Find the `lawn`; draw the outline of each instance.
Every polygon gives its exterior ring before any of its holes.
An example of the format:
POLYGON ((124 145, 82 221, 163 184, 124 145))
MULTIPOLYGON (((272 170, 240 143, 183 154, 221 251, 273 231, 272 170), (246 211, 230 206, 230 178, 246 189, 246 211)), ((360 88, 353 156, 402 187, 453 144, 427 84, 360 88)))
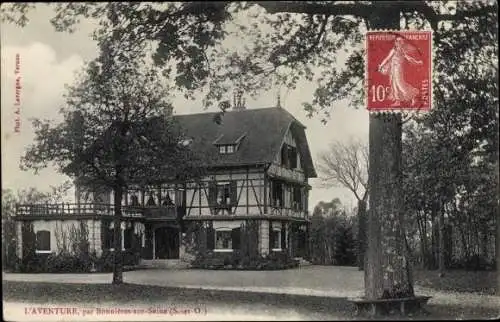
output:
MULTIPOLYGON (((216 313, 225 312, 242 312, 252 319, 258 316, 262 316, 274 319, 284 319, 329 320, 355 320, 353 305, 343 298, 290 295, 226 291, 217 291, 125 284, 117 286, 108 284, 74 284, 27 282, 7 282, 3 284, 3 300, 12 303, 63 304, 75 303, 80 306, 90 303, 97 303, 101 306, 110 305, 125 307, 149 306, 170 305, 176 305, 204 307, 207 311, 216 313)), ((414 317, 416 319, 431 319, 481 318, 497 316, 497 312, 487 308, 450 305, 437 305, 429 304, 427 308, 431 315, 414 317)))
POLYGON ((472 292, 491 295, 494 295, 496 291, 497 279, 497 271, 476 271, 454 270, 450 270, 446 271, 443 277, 439 277, 439 273, 437 270, 433 271, 427 270, 415 270, 414 277, 415 284, 424 287, 442 291, 467 292, 472 292))

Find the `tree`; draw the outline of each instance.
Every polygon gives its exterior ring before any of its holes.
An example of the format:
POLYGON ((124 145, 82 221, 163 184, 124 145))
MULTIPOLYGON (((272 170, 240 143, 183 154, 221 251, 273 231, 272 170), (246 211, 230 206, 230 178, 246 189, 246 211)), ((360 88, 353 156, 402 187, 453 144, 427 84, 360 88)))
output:
POLYGON ((114 192, 114 235, 115 263, 113 273, 113 284, 122 284, 122 259, 120 235, 120 225, 122 218, 122 201, 124 190, 131 184, 145 184, 175 179, 180 180, 196 174, 197 160, 187 147, 181 144, 181 132, 172 120, 172 108, 169 102, 169 88, 165 87, 165 82, 154 68, 147 68, 147 63, 134 52, 115 55, 113 44, 109 42, 102 42, 100 56, 89 64, 77 84, 69 87, 65 105, 61 110, 63 121, 59 123, 48 121, 34 120, 35 143, 28 148, 21 161, 24 168, 36 171, 51 162, 57 166, 59 171, 77 180, 79 186, 88 187, 106 187, 114 192))
MULTIPOLYGON (((56 8, 55 26, 62 30, 72 27, 79 16, 102 18, 113 6, 121 20, 115 31, 120 35, 117 40, 134 39, 136 45, 153 40, 158 42, 155 61, 165 67, 166 74, 174 73, 177 85, 185 89, 188 97, 197 89, 206 88, 205 105, 210 106, 224 98, 230 81, 254 94, 273 83, 279 83, 294 89, 299 79, 317 80, 318 86, 311 102, 304 103, 304 108, 312 115, 320 110, 328 116, 329 109, 340 99, 350 98, 355 107, 363 101, 363 29, 384 28, 399 29, 401 21, 408 28, 430 27, 435 31, 437 47, 446 48, 451 37, 469 37, 470 32, 479 38, 483 37, 472 30, 487 29, 489 34, 496 21, 497 3, 460 3, 457 9, 452 3, 404 1, 384 2, 341 3, 327 2, 259 2, 237 3, 225 2, 203 3, 199 2, 175 3, 156 7, 150 4, 64 4, 56 8), (243 12, 247 13, 247 21, 252 21, 250 26, 238 25, 239 37, 247 36, 255 40, 245 50, 237 52, 223 47, 223 40, 231 34, 223 27, 243 12), (344 49, 348 54, 344 68, 334 68, 337 54, 344 49), (461 28, 449 28, 440 22, 455 21, 461 28), (264 15, 261 8, 274 15, 264 15)), ((368 266, 365 275, 366 297, 373 299, 390 293, 394 296, 414 293, 404 265, 405 257, 402 243, 404 218, 402 208, 401 142, 402 124, 401 115, 371 115, 370 122, 370 151, 369 178, 370 196, 368 266)), ((25 12, 20 10, 21 15, 9 18, 22 22, 25 12)), ((478 43, 471 42, 472 52, 478 43)), ((440 83, 454 81, 439 79, 440 83)), ((443 61, 449 56, 440 56, 443 61)), ((104 32, 96 35, 105 37, 104 32)))
POLYGON ((315 206, 311 220, 311 229, 310 234, 311 246, 311 258, 314 264, 329 265, 352 265, 354 258, 354 245, 353 226, 352 218, 347 215, 346 211, 341 208, 342 204, 338 198, 334 198, 332 201, 328 202, 321 201, 315 206))
POLYGON ((364 268, 364 253, 366 242, 366 204, 368 197, 368 147, 360 140, 351 138, 347 143, 337 140, 331 143, 328 150, 320 153, 317 167, 319 171, 322 182, 325 186, 340 186, 349 189, 353 194, 357 200, 358 236, 357 258, 359 270, 364 268))

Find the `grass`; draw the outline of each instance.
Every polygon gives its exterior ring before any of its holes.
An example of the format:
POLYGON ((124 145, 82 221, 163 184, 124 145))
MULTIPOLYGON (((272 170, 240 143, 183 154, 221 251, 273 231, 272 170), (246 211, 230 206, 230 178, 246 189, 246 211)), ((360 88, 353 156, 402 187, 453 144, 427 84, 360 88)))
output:
MULTIPOLYGON (((124 305, 134 305, 139 304, 151 306, 168 303, 172 304, 195 305, 203 305, 209 309, 214 308, 230 311, 236 308, 252 313, 269 312, 283 318, 291 312, 312 320, 335 319, 349 320, 356 319, 354 315, 354 306, 344 298, 339 298, 243 292, 227 291, 214 291, 128 284, 119 285, 101 284, 73 284, 51 283, 17 282, 4 281, 3 286, 3 300, 8 302, 64 304, 75 303, 81 304, 98 302, 103 305, 110 303, 124 305)), ((498 313, 490 309, 478 307, 467 307, 465 302, 462 306, 428 304, 426 308, 431 314, 427 316, 413 317, 415 319, 442 319, 495 317, 498 313)))
POLYGON ((414 280, 416 285, 440 291, 467 292, 472 292, 490 295, 494 295, 496 291, 497 279, 497 271, 476 271, 454 270, 450 270, 446 271, 443 277, 439 277, 439 273, 437 270, 433 271, 427 270, 416 270, 414 273, 414 280))

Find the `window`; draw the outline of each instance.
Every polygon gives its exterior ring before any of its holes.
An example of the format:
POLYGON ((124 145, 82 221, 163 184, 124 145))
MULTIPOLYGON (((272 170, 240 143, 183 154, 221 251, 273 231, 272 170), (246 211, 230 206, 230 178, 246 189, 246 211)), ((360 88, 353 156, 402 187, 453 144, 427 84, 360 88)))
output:
POLYGON ((222 182, 216 182, 214 181, 209 184, 209 200, 211 207, 215 208, 219 208, 229 209, 236 204, 236 181, 222 182))
POLYGON ((156 204, 154 196, 151 194, 148 199, 146 205, 149 206, 156 206, 156 204))
POLYGON ((132 248, 132 241, 134 237, 134 231, 133 226, 131 223, 127 223, 127 225, 123 235, 124 241, 124 247, 125 249, 129 249, 132 248))
POLYGON ((219 145, 219 153, 222 154, 231 154, 235 152, 236 150, 236 146, 232 144, 228 145, 219 145))
POLYGON ((217 195, 216 202, 218 206, 227 206, 231 204, 231 197, 230 192, 231 188, 229 183, 223 183, 221 184, 217 184, 217 195))
POLYGON ((163 198, 162 205, 163 206, 171 206, 175 205, 174 202, 170 196, 171 195, 167 192, 164 196, 163 198))
POLYGON ((217 230, 215 233, 215 249, 220 250, 232 250, 233 246, 232 239, 232 231, 230 230, 217 230))
POLYGON ((137 196, 138 195, 133 194, 131 197, 131 201, 130 205, 133 206, 139 206, 139 200, 137 196))
POLYGON ((297 186, 294 186, 293 189, 293 209, 296 210, 302 210, 302 191, 301 187, 297 186))
POLYGON ((297 168, 298 163, 297 160, 297 149, 294 147, 284 143, 281 152, 281 165, 288 168, 293 169, 297 168))
POLYGON ((106 249, 113 249, 114 247, 114 223, 111 221, 103 221, 102 224, 103 225, 102 229, 103 235, 102 234, 103 248, 106 249))
POLYGON ((273 207, 277 207, 279 208, 283 206, 283 186, 282 182, 276 180, 272 180, 271 183, 271 194, 272 192, 271 199, 271 204, 273 207))
POLYGON ((44 253, 49 252, 51 251, 50 242, 50 231, 45 230, 41 230, 36 233, 36 252, 39 253, 44 253))
POLYGON ((281 250, 281 230, 279 229, 273 229, 271 232, 271 237, 270 235, 271 241, 272 250, 281 250))

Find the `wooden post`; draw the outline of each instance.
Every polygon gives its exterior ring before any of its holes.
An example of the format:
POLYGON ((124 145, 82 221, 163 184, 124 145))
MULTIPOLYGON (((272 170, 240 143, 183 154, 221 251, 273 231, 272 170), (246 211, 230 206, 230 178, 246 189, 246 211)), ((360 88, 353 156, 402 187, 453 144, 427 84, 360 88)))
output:
POLYGON ((264 167, 264 177, 263 181, 264 185, 263 190, 263 196, 262 201, 263 199, 263 204, 264 214, 268 214, 267 206, 268 202, 267 183, 268 185, 267 175, 267 171, 264 167))

